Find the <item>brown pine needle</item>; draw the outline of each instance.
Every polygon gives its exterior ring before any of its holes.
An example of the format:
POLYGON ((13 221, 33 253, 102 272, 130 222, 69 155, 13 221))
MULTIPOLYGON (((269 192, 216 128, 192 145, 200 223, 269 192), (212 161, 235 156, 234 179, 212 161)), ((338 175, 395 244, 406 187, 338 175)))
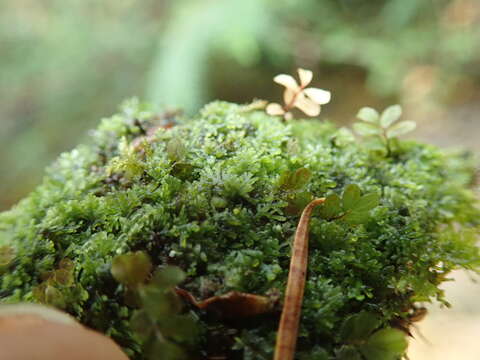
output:
POLYGON ((285 296, 284 304, 277 336, 277 340, 275 350, 274 360, 294 360, 297 338, 305 285, 308 259, 308 238, 309 222, 313 209, 324 202, 326 198, 320 198, 314 200, 307 205, 303 211, 296 230, 285 296))

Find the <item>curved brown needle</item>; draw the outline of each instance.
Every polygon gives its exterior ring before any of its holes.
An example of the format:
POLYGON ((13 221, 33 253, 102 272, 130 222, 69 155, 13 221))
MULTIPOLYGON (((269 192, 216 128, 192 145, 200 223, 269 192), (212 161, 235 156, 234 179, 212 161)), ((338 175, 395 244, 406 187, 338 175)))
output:
POLYGON ((293 360, 296 346, 302 304, 305 285, 308 257, 308 238, 309 222, 313 209, 324 202, 326 198, 320 198, 314 200, 307 205, 303 211, 296 230, 291 259, 283 309, 278 330, 275 351, 274 360, 293 360))

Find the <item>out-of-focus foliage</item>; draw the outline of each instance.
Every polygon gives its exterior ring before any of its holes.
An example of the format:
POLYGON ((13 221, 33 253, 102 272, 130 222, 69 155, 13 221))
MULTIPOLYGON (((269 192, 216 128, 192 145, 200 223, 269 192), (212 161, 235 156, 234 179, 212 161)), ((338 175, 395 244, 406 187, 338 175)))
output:
POLYGON ((174 284, 201 300, 234 291, 264 296, 285 291, 292 240, 302 208, 313 196, 328 198, 311 220, 308 269, 298 346, 298 359, 399 359, 405 350, 405 334, 391 327, 397 322, 410 319, 418 302, 437 300, 446 304, 445 294, 439 287, 453 269, 479 270, 480 258, 476 244, 480 221, 478 202, 470 189, 472 173, 469 157, 446 153, 432 146, 401 140, 393 153, 378 152, 327 122, 300 120, 284 121, 248 107, 224 102, 210 103, 193 119, 168 129, 158 127, 158 116, 131 100, 118 115, 102 121, 89 143, 64 154, 49 168, 42 184, 11 210, 0 214, 0 302, 36 301, 61 307, 87 325, 110 335, 136 359, 145 359, 140 346, 161 352, 168 346, 174 359, 180 357, 176 344, 199 355, 244 359, 271 359, 279 317, 275 311, 250 318, 226 319, 207 308, 196 308, 184 300, 182 308, 172 290, 174 284), (150 272, 168 265, 180 266, 186 276, 177 271, 152 276, 150 272), (172 314, 178 326, 173 325, 166 314, 172 314), (187 332, 198 328, 195 336, 187 332))
POLYGON ((334 119, 345 119, 345 109, 353 111, 359 104, 382 105, 386 97, 410 96, 420 100, 427 91, 438 99, 446 99, 459 88, 468 92, 478 83, 480 51, 480 3, 476 0, 242 0, 203 1, 199 0, 164 1, 20 0, 4 0, 0 14, 0 208, 8 206, 38 182, 42 168, 59 152, 70 147, 101 114, 110 113, 121 99, 134 95, 146 95, 151 101, 168 106, 179 106, 191 113, 212 98, 247 102, 256 96, 272 100, 271 76, 298 66, 321 70, 322 88, 342 89, 342 99, 334 98, 326 114, 334 119))
MULTIPOLYGON (((233 0, 218 2, 201 2, 192 0, 183 2, 178 16, 172 16, 169 25, 169 31, 163 35, 151 80, 150 93, 153 98, 165 98, 169 103, 180 104, 190 110, 196 108, 211 96, 217 97, 223 87, 232 88, 244 87, 244 96, 252 96, 251 92, 258 84, 258 72, 281 72, 295 64, 303 65, 311 68, 321 66, 353 66, 364 70, 367 75, 367 84, 370 90, 380 96, 397 95, 407 75, 416 67, 428 67, 438 72, 437 84, 439 92, 445 92, 448 84, 457 81, 459 76, 479 76, 480 43, 480 5, 474 0, 448 0, 428 1, 406 0, 378 0, 374 1, 356 0, 248 0, 240 2, 233 0), (207 69, 208 59, 216 59, 215 66, 207 69), (244 74, 252 68, 256 69, 254 76, 244 74), (217 81, 220 88, 213 88, 217 81)), ((235 90, 226 91, 237 96, 235 90)))
POLYGON ((147 77, 156 38, 161 30, 165 2, 146 0, 141 2, 108 0, 103 1, 81 0, 66 1, 56 0, 2 0, 0 17, 0 209, 17 199, 40 180, 42 170, 54 155, 68 148, 85 134, 86 129, 95 124, 101 115, 112 111, 121 100, 136 94, 142 94, 147 77))

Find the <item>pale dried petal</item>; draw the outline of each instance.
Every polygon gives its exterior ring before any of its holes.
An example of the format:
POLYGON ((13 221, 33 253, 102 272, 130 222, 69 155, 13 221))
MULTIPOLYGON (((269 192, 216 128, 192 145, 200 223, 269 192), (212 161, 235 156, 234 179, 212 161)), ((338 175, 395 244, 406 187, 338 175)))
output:
POLYGON ((268 115, 275 116, 280 116, 285 114, 285 111, 280 104, 276 103, 270 103, 266 108, 266 112, 268 115))
POLYGON ((295 96, 298 92, 293 91, 287 88, 284 92, 283 97, 285 105, 290 105, 293 100, 295 96))
POLYGON ((299 67, 298 71, 300 82, 302 88, 306 87, 312 81, 313 75, 312 71, 300 68, 299 67))
POLYGON ((286 88, 296 92, 300 90, 300 88, 296 81, 292 76, 284 74, 280 74, 280 75, 275 76, 274 81, 275 82, 286 87, 286 88))
POLYGON ((307 115, 312 117, 315 116, 319 115, 320 111, 320 105, 315 102, 309 98, 308 98, 302 94, 300 94, 297 98, 295 102, 295 106, 307 115))
POLYGON ((308 88, 303 91, 311 100, 312 100, 316 103, 321 105, 329 103, 331 99, 331 93, 328 91, 317 88, 308 88))

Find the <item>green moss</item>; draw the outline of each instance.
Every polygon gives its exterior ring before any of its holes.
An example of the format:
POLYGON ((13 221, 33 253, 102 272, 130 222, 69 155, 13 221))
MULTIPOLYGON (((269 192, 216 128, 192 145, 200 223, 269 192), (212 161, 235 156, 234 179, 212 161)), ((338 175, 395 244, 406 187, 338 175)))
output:
MULTIPOLYGON (((288 272, 291 243, 301 208, 312 198, 342 193, 348 184, 358 184, 364 193, 381 193, 380 204, 356 222, 331 220, 331 212, 321 208, 311 221, 309 265, 297 356, 302 359, 340 359, 352 353, 360 359, 378 353, 373 344, 399 335, 390 331, 391 322, 407 316, 417 301, 445 300, 439 285, 450 271, 457 268, 478 269, 480 257, 474 241, 479 228, 480 213, 474 194, 468 188, 472 175, 471 160, 462 155, 449 155, 432 146, 403 141, 389 158, 372 151, 329 123, 315 120, 284 122, 259 112, 246 112, 243 106, 219 102, 206 106, 199 116, 170 129, 160 127, 141 140, 145 130, 154 127, 159 118, 134 102, 129 102, 121 114, 104 120, 92 136, 91 143, 64 154, 49 168, 42 184, 29 196, 11 210, 0 215, 0 302, 34 301, 55 304, 77 317, 83 323, 110 335, 136 359, 142 359, 140 338, 132 334, 130 321, 134 308, 127 289, 113 278, 111 272, 112 259, 117 255, 141 250, 147 252, 156 268, 174 263, 185 271, 186 279, 179 285, 201 299, 235 290, 262 295, 276 291, 283 292, 288 272), (352 316, 365 313, 375 316, 376 331, 370 339, 354 339, 345 329, 352 316)), ((205 311, 186 306, 201 330, 191 352, 204 355, 214 347, 235 359, 271 359, 278 319, 278 312, 245 321, 226 321, 205 311)))

